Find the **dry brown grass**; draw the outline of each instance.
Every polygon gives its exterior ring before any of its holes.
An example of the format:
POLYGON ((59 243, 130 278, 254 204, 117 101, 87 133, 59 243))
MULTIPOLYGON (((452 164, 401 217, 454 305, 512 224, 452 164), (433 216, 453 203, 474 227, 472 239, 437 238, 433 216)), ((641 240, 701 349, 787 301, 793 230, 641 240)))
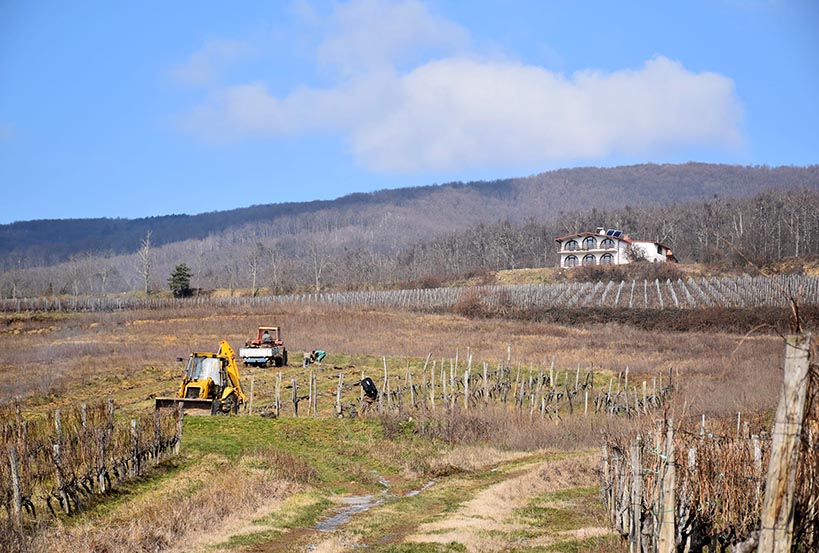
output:
POLYGON ((415 428, 417 433, 425 438, 441 440, 451 444, 467 445, 478 444, 491 444, 500 449, 510 451, 531 451, 543 449, 570 451, 581 447, 593 447, 600 443, 602 435, 607 432, 616 432, 631 427, 630 421, 622 418, 599 415, 584 417, 580 414, 564 421, 542 418, 538 413, 531 417, 528 412, 511 412, 499 407, 488 407, 467 412, 460 411, 453 413, 428 413, 416 415, 415 428))
MULTIPOLYGON (((46 410, 65 404, 111 397, 123 408, 141 409, 151 404, 150 394, 174 391, 181 369, 174 359, 194 351, 212 351, 225 338, 237 349, 262 324, 281 324, 291 360, 287 375, 301 374, 300 353, 320 346, 331 354, 319 370, 320 413, 329 413, 338 372, 345 372, 345 383, 363 373, 382 375, 381 355, 390 357, 390 368, 402 374, 408 361, 418 368, 430 351, 435 362, 453 359, 458 351, 462 371, 468 347, 477 366, 486 360, 492 368, 505 358, 510 343, 512 370, 547 367, 553 356, 560 371, 594 368, 596 373, 630 370, 631 384, 638 386, 673 367, 679 378, 675 419, 705 413, 710 417, 765 410, 774 406, 781 380, 782 339, 771 335, 649 331, 614 323, 564 326, 549 323, 490 319, 473 320, 457 316, 312 306, 284 306, 274 313, 267 308, 233 308, 215 313, 206 308, 8 318, 0 326, 0 369, 7 376, 0 385, 0 400, 22 395, 26 410, 46 410)), ((188 520, 215 521, 268 509, 295 485, 283 483, 276 471, 258 472, 250 465, 240 467, 244 483, 226 511, 223 499, 208 492, 211 486, 185 490, 182 502, 170 493, 175 485, 145 495, 146 499, 117 506, 113 515, 95 520, 93 515, 78 524, 61 524, 39 538, 34 551, 62 551, 79 547, 94 551, 114 551, 136 542, 129 550, 151 550, 174 543, 198 531, 188 520)), ((415 416, 415 429, 423 436, 439 438, 459 446, 451 457, 418 462, 423 456, 382 447, 384 456, 404 455, 406 473, 431 475, 474 470, 493 456, 503 460, 521 451, 568 450, 598 445, 602 432, 622 432, 632 421, 600 416, 578 417, 559 423, 524 413, 503 413, 498 409, 477 410, 458 416, 415 416)), ((272 397, 275 371, 249 368, 242 376, 255 376, 257 408, 269 404, 272 397)), ((200 478, 229 488, 216 472, 200 478)), ((608 383, 595 382, 596 389, 608 383)))
MULTIPOLYGON (((595 471, 596 457, 593 453, 529 464, 519 468, 514 475, 478 493, 475 497, 464 503, 453 513, 439 520, 421 525, 415 534, 408 537, 407 541, 445 544, 453 542, 464 544, 469 552, 485 552, 546 547, 558 541, 610 535, 611 531, 604 527, 584 527, 561 531, 544 530, 535 536, 512 514, 527 505, 533 498, 561 490, 594 486, 596 482, 595 471)), ((551 508, 566 507, 556 502, 547 504, 551 508)))
POLYGON ((187 469, 175 478, 165 479, 159 486, 141 495, 139 499, 122 503, 113 513, 97 516, 89 515, 80 524, 58 521, 49 531, 38 534, 28 550, 32 553, 58 553, 82 550, 98 553, 118 553, 123 551, 150 552, 166 549, 176 543, 199 540, 201 532, 208 533, 223 524, 226 519, 247 516, 271 502, 279 502, 299 488, 299 484, 278 478, 266 459, 247 457, 238 463, 232 463, 221 457, 215 456, 208 462, 197 464, 193 470, 187 469))
MULTIPOLYGON (((197 309, 63 315, 49 318, 7 320, 0 334, 0 369, 7 376, 0 385, 0 399, 27 395, 30 403, 56 404, 112 396, 121 404, 142 402, 153 392, 173 389, 181 369, 174 359, 194 351, 214 351, 219 341, 226 338, 236 349, 263 323, 281 324, 293 366, 299 362, 301 352, 319 347, 330 353, 329 362, 337 358, 357 366, 355 372, 367 371, 378 375, 381 355, 417 360, 432 352, 434 359, 453 359, 458 348, 462 361, 469 347, 476 363, 485 360, 493 367, 506 356, 507 343, 512 345, 512 367, 544 366, 554 355, 559 369, 594 368, 620 371, 629 366, 634 384, 651 377, 672 367, 679 372, 682 388, 677 397, 686 402, 690 411, 717 414, 771 408, 781 381, 780 367, 783 346, 780 338, 764 335, 741 336, 711 331, 706 333, 647 331, 613 323, 566 327, 553 324, 493 319, 472 320, 455 316, 309 306, 285 306, 273 314, 265 308, 238 308, 215 313, 203 308, 197 309)), ((269 382, 257 388, 257 393, 269 393, 269 382)))

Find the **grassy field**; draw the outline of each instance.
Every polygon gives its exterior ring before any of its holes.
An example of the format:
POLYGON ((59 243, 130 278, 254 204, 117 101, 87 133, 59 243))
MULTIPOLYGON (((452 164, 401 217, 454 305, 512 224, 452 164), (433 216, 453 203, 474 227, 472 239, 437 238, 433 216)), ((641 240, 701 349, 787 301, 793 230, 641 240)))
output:
MULTIPOLYGON (((6 315, 0 328, 1 398, 6 401, 18 397, 26 415, 47 413, 59 407, 112 397, 123 414, 151 409, 154 396, 173 393, 182 371, 175 358, 191 351, 215 351, 220 340, 227 339, 236 350, 262 324, 281 324, 292 364, 282 369, 282 381, 306 376, 299 364, 302 352, 320 347, 330 354, 317 372, 319 417, 293 417, 285 391, 283 417, 186 417, 181 455, 142 480, 127 485, 78 516, 48 521, 30 547, 35 551, 65 551, 83 548, 93 551, 349 551, 365 548, 375 551, 622 551, 619 538, 609 533, 596 490, 596 454, 601 432, 623 430, 633 422, 593 415, 556 422, 489 410, 430 425, 430 414, 344 419, 333 418, 333 398, 339 373, 350 383, 364 375, 383 376, 383 356, 394 375, 421 369, 428 354, 438 363, 459 357, 462 370, 467 349, 477 365, 485 361, 494 367, 511 352, 511 366, 537 370, 554 360, 558 371, 593 368, 600 374, 614 374, 627 368, 636 380, 674 369, 681 379, 673 407, 676 418, 763 412, 773 405, 781 376, 782 339, 772 335, 644 331, 613 324, 575 327, 501 320, 472 320, 455 316, 292 306, 275 313, 245 308, 216 313, 203 310, 126 312, 101 314, 6 315)), ((241 372, 246 389, 253 378, 255 413, 271 406, 277 369, 249 368, 241 372)))

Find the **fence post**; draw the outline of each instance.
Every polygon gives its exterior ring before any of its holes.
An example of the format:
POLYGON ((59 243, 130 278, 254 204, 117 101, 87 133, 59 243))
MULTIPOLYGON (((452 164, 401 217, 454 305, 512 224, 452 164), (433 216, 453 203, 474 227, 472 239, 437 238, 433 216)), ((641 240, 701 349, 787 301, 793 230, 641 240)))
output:
MULTIPOLYGON (((467 369, 464 374, 464 410, 467 411, 469 410, 469 387, 470 371, 471 370, 467 369)), ((471 354, 469 360, 471 366, 471 354)))
POLYGON ((415 409, 416 405, 416 401, 412 375, 411 371, 408 368, 407 375, 407 379, 406 383, 410 390, 410 402, 411 400, 410 410, 415 409))
POLYGON ((309 412, 314 418, 317 414, 317 379, 315 371, 311 370, 310 375, 310 407, 309 412))
POLYGON ((611 469, 609 458, 609 451, 608 444, 604 443, 602 446, 601 465, 601 476, 603 497, 610 525, 614 525, 614 512, 612 488, 611 469))
POLYGON ((176 435, 176 440, 174 444, 173 451, 174 455, 177 455, 179 453, 181 446, 183 427, 183 406, 180 401, 177 405, 176 435))
POLYGON ((248 414, 251 415, 253 414, 253 406, 254 392, 255 376, 251 376, 250 383, 250 390, 248 408, 248 414))
POLYGON ((484 404, 488 406, 489 400, 489 396, 487 376, 487 364, 485 361, 483 364, 483 382, 482 380, 483 388, 483 394, 484 404))
POLYGON ((423 390, 424 390, 423 395, 423 407, 425 411, 427 407, 426 389, 427 391, 426 380, 426 372, 429 362, 431 359, 432 352, 429 352, 427 356, 422 370, 423 390))
POLYGON ((435 375, 436 367, 435 361, 433 361, 433 366, 430 372, 430 385, 431 389, 430 400, 431 409, 435 412, 435 397, 436 393, 435 382, 435 375))
POLYGON ((296 378, 292 378, 292 401, 293 405, 294 415, 296 418, 298 415, 298 404, 299 400, 298 395, 296 378))
MULTIPOLYGON (((629 381, 629 368, 630 367, 626 366, 625 371, 624 384, 625 396, 626 400, 625 403, 626 415, 629 416, 630 414, 630 407, 628 399, 629 381)), ((619 380, 618 383, 619 385, 619 380)))
POLYGON ((642 515, 642 506, 643 488, 641 458, 642 444, 641 436, 638 434, 636 440, 631 449, 632 488, 631 501, 631 520, 629 538, 629 549, 630 553, 642 553, 642 548, 641 538, 642 536, 642 527, 641 523, 642 515))
POLYGON ((281 392, 282 374, 280 371, 277 375, 276 383, 275 411, 276 418, 279 418, 281 414, 281 392))
POLYGON ((665 460, 662 481, 662 487, 663 491, 660 516, 660 529, 657 549, 657 553, 672 553, 676 552, 675 543, 676 534, 675 529, 675 517, 676 505, 674 440, 673 421, 670 417, 666 422, 665 460))
POLYGON ((137 427, 137 419, 131 419, 130 424, 131 448, 131 460, 130 473, 131 477, 141 474, 141 465, 139 447, 139 435, 137 427))
POLYGON ((771 451, 761 515, 761 527, 758 553, 790 552, 792 542, 795 478, 798 465, 800 435, 801 435, 808 384, 808 375, 810 360, 811 334, 790 335, 786 339, 784 371, 784 379, 772 435, 771 451))
POLYGON ((342 414, 342 399, 343 377, 343 373, 339 373, 339 379, 337 388, 336 399, 336 416, 341 418, 342 414))
POLYGON ((59 442, 52 445, 52 459, 55 466, 56 480, 57 478, 58 495, 63 508, 64 512, 69 515, 71 514, 71 507, 66 489, 66 484, 63 475, 62 459, 59 442))
POLYGON ((450 403, 449 407, 450 411, 454 411, 456 403, 457 396, 455 386, 455 374, 456 368, 458 361, 458 351, 456 348, 456 355, 454 365, 451 359, 450 362, 450 403))
POLYGON ((19 475, 19 460, 16 447, 12 445, 9 449, 9 453, 10 473, 12 482, 13 504, 13 510, 12 515, 14 527, 18 535, 21 545, 23 542, 24 535, 23 532, 22 509, 22 494, 21 483, 19 475))
POLYGON ((382 356, 382 361, 383 359, 384 377, 382 387, 382 393, 378 395, 379 411, 383 413, 385 409, 389 407, 389 398, 387 398, 386 406, 383 397, 384 394, 388 394, 388 372, 386 356, 382 356))

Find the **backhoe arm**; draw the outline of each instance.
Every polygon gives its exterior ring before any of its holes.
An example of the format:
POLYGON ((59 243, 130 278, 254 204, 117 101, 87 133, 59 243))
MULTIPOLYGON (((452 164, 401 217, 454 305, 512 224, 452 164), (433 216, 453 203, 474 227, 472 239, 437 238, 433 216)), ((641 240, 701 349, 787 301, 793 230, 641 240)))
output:
POLYGON ((226 373, 230 381, 232 386, 243 403, 247 402, 248 398, 244 393, 241 384, 239 371, 234 350, 232 348, 226 340, 221 340, 218 355, 228 360, 226 368, 226 373))

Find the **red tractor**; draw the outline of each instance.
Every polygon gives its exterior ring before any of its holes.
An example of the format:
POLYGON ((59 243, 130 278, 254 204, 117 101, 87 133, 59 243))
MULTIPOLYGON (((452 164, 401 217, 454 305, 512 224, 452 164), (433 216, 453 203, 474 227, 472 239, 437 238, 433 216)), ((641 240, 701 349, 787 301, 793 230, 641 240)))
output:
POLYGON ((277 367, 285 366, 288 362, 288 354, 281 338, 281 329, 277 326, 259 326, 256 339, 246 342, 245 347, 241 348, 239 353, 243 360, 245 366, 252 365, 269 367, 274 365, 277 367))

